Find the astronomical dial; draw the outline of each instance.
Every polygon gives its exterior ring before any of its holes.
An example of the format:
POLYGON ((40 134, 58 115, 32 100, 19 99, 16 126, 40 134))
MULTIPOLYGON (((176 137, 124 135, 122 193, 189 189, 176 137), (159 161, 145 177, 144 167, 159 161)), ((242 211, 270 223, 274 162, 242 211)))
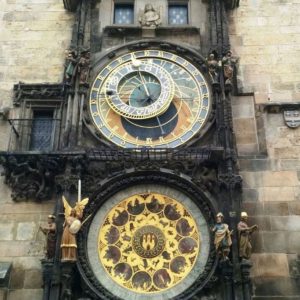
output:
POLYGON ((160 148, 175 148, 192 139, 203 128, 208 118, 211 104, 209 86, 200 71, 192 64, 184 58, 170 52, 155 50, 142 50, 125 54, 107 64, 97 76, 92 86, 89 102, 89 108, 94 124, 103 136, 116 145, 126 148, 139 148, 143 147, 160 148))

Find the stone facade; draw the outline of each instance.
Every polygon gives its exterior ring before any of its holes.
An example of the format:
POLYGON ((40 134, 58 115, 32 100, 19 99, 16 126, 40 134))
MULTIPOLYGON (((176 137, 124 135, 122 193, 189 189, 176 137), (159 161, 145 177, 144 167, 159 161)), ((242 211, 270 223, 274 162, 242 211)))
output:
POLYGON ((268 299, 272 297, 280 299, 295 299, 300 297, 299 282, 299 275, 295 275, 295 263, 300 252, 300 237, 299 190, 300 186, 299 175, 299 155, 300 151, 299 142, 300 128, 292 129, 287 127, 284 121, 282 111, 268 111, 259 104, 267 104, 271 105, 275 102, 299 102, 299 60, 300 40, 299 27, 300 5, 299 1, 250 1, 240 1, 240 7, 230 13, 230 34, 233 51, 240 57, 239 66, 239 92, 248 96, 239 96, 234 99, 233 106, 234 125, 238 144, 240 172, 244 179, 243 198, 243 208, 250 213, 252 222, 260 225, 260 230, 254 237, 254 254, 252 258, 254 265, 252 272, 255 299, 268 299))
MULTIPOLYGON (((253 237, 254 253, 252 257, 253 266, 252 272, 254 299, 258 300, 279 299, 284 300, 300 298, 298 261, 300 250, 300 128, 290 129, 285 125, 282 113, 267 110, 261 105, 277 102, 300 102, 300 70, 299 66, 300 36, 300 1, 264 0, 243 0, 237 9, 228 12, 229 19, 230 39, 234 55, 239 56, 238 77, 238 92, 232 103, 233 120, 237 143, 240 173, 243 177, 243 207, 251 217, 249 223, 258 224, 260 229, 253 237)), ((28 83, 45 82, 57 83, 62 81, 65 50, 69 47, 74 15, 64 9, 62 1, 48 0, 7 1, 0 2, 0 108, 12 107, 12 86, 21 80, 28 83)), ((43 256, 44 236, 38 229, 40 223, 45 221, 48 214, 53 212, 54 200, 37 204, 29 202, 15 203, 10 198, 11 191, 2 180, 0 198, 1 209, 0 234, 0 261, 14 262, 8 289, 0 290, 0 299, 11 300, 42 299, 42 278, 40 260, 43 256)), ((208 34, 205 29, 208 19, 204 12, 207 7, 207 1, 194 1, 190 3, 191 18, 196 31, 176 31, 167 39, 181 43, 186 43, 197 49, 204 49, 208 34)), ((101 32, 104 27, 110 25, 113 14, 111 1, 96 1, 95 7, 100 9, 98 15, 94 7, 93 19, 99 21, 99 25, 92 28, 92 35, 101 32)), ((10 128, 5 121, 0 121, 1 150, 7 150, 10 128)), ((125 38, 121 35, 118 40, 106 38, 105 33, 103 39, 91 46, 98 48, 101 41, 104 49, 108 49, 125 38)), ((153 1, 153 5, 158 7, 163 18, 163 25, 166 25, 166 12, 159 1, 153 1)), ((141 12, 146 2, 140 0, 136 12, 141 12)), ((10 112, 10 118, 16 117, 19 111, 13 108, 10 112)), ((133 40, 133 35, 128 35, 126 41, 133 40)), ((167 28, 160 33, 163 39, 167 28)))
MULTIPOLYGON (((28 1, 5 1, 0 2, 0 92, 1 96, 0 105, 0 111, 5 107, 12 108, 12 86, 20 81, 29 83, 40 82, 49 82, 53 83, 62 81, 65 50, 69 46, 74 15, 65 10, 62 2, 50 0, 28 1)), ((39 225, 45 222, 48 214, 53 211, 54 202, 50 201, 45 203, 21 203, 17 204, 11 200, 11 190, 4 184, 2 176, 1 182, 0 201, 1 205, 0 246, 0 262, 8 261, 13 263, 8 290, 0 290, 0 299, 9 299, 13 300, 22 299, 42 299, 42 277, 40 260, 44 255, 44 235, 39 229, 39 225)), ((10 135, 8 123, 2 120, 1 125, 1 150, 7 150, 10 135)), ((18 114, 17 109, 11 109, 9 117, 16 118, 18 114)))

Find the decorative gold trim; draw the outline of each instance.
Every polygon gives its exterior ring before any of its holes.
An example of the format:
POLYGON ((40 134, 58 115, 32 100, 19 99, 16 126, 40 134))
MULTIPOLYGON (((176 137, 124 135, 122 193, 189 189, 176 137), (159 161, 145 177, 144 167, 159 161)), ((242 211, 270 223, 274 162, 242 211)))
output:
POLYGON ((196 223, 192 216, 181 203, 165 195, 157 193, 150 193, 146 194, 136 194, 125 199, 110 210, 100 228, 97 244, 100 261, 109 276, 121 286, 135 292, 147 294, 161 292, 174 286, 183 280, 191 272, 200 250, 201 240, 196 223))

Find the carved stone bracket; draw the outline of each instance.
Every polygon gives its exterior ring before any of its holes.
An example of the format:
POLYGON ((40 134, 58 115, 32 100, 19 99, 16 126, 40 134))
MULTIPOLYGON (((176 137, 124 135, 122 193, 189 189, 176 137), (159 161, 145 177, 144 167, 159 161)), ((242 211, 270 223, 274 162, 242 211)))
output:
POLYGON ((223 148, 194 148, 178 150, 167 149, 164 151, 160 150, 156 152, 152 149, 146 149, 139 151, 103 148, 104 149, 89 149, 81 151, 67 152, 59 152, 48 154, 24 152, 25 153, 18 153, 4 152, 0 153, 1 163, 4 168, 5 183, 11 187, 12 191, 12 197, 13 201, 35 200, 39 201, 43 200, 50 199, 54 192, 69 191, 76 191, 79 177, 82 181, 82 193, 87 196, 93 194, 98 187, 101 180, 123 173, 125 169, 132 168, 137 171, 156 171, 163 167, 172 170, 173 174, 179 175, 184 174, 192 177, 195 184, 205 190, 213 192, 217 184, 217 163, 222 158, 223 148))
POLYGON ((11 187, 12 191, 11 196, 13 200, 18 201, 33 199, 38 201, 51 198, 54 188, 54 179, 55 175, 63 171, 65 163, 61 157, 43 155, 45 156, 15 155, 1 155, 1 163, 4 168, 5 183, 11 187))
POLYGON ((235 189, 240 190, 242 187, 242 176, 237 174, 219 174, 218 179, 218 183, 220 187, 220 188, 231 189, 235 189))

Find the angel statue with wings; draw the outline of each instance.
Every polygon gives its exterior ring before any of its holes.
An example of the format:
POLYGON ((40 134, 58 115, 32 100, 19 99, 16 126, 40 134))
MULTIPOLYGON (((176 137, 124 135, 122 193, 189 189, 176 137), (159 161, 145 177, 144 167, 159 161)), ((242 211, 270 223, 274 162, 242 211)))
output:
POLYGON ((86 198, 80 201, 76 202, 76 205, 72 208, 69 204, 64 196, 62 196, 64 207, 65 221, 63 227, 63 233, 61 243, 61 261, 77 261, 77 251, 76 234, 80 229, 82 224, 81 222, 83 215, 83 211, 89 200, 90 199, 86 198))

